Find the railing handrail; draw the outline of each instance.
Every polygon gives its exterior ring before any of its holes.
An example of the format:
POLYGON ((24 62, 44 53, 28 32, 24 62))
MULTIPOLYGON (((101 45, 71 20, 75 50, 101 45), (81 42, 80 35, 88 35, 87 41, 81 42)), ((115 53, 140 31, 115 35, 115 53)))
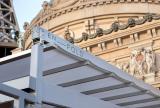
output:
POLYGON ((0 84, 0 94, 11 97, 17 99, 23 98, 24 100, 28 102, 35 103, 35 96, 25 92, 12 87, 10 87, 4 84, 0 84))

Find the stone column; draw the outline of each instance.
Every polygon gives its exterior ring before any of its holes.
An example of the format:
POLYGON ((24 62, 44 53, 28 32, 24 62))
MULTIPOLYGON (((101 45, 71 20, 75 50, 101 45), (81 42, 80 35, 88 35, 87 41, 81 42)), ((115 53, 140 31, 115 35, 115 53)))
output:
POLYGON ((106 50, 106 45, 104 41, 103 43, 101 43, 103 51, 106 50))
POLYGON ((130 35, 130 43, 134 43, 135 39, 134 41, 134 35, 132 35, 134 34, 130 35))
POLYGON ((98 47, 100 50, 101 51, 103 51, 102 46, 101 42, 100 44, 99 42, 98 47))
POLYGON ((155 27, 153 30, 152 28, 152 33, 153 37, 156 37, 157 35, 155 27))
POLYGON ((135 41, 138 41, 139 39, 138 33, 135 33, 134 36, 135 41))
POLYGON ((148 30, 147 31, 147 35, 150 37, 152 37, 152 33, 150 29, 148 30))
POLYGON ((116 40, 118 41, 118 45, 121 46, 122 46, 122 40, 123 39, 119 38, 116 40))
POLYGON ((115 47, 118 47, 118 43, 117 39, 115 39, 113 40, 115 47))

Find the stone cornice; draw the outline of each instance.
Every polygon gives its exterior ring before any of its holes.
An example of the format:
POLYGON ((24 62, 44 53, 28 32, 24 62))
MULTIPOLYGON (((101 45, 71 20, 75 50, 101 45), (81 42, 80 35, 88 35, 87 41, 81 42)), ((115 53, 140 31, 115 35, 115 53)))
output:
MULTIPOLYGON (((111 49, 107 49, 107 50, 94 53, 92 53, 96 56, 98 56, 109 53, 119 50, 130 48, 127 46, 132 44, 126 44, 128 45, 124 45, 120 47, 118 47, 111 49)), ((108 57, 107 61, 109 62, 113 61, 117 59, 120 59, 130 57, 130 53, 128 53, 124 55, 120 55, 113 58, 113 57, 109 59, 108 57)), ((140 43, 146 41, 151 41, 149 40, 155 41, 160 39, 160 37, 153 37, 155 38, 151 38, 144 40, 138 42, 140 43)), ((154 46, 153 49, 153 51, 158 50, 160 49, 160 46, 154 46)), ((135 44, 135 43, 134 42, 134 44, 135 44)))

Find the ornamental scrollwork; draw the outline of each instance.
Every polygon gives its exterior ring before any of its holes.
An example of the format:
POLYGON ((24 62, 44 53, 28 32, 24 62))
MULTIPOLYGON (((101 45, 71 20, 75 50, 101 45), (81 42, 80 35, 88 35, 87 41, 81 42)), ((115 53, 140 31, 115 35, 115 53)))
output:
POLYGON ((103 29, 101 28, 97 28, 96 31, 96 35, 99 37, 103 36, 103 29))
POLYGON ((117 22, 112 23, 111 28, 114 32, 117 32, 119 29, 119 22, 115 21, 117 22))
POLYGON ((136 20, 132 18, 129 18, 128 21, 128 26, 130 27, 134 27, 136 24, 136 20))
POLYGON ((75 38, 73 39, 74 43, 79 43, 83 41, 87 41, 88 39, 92 39, 98 37, 110 34, 114 32, 118 32, 120 30, 124 30, 130 27, 135 27, 136 25, 140 25, 145 23, 146 22, 151 22, 153 20, 160 20, 160 15, 152 14, 146 14, 146 15, 142 17, 144 18, 139 19, 129 18, 126 24, 121 24, 117 21, 112 23, 110 28, 105 30, 105 29, 100 28, 96 28, 95 31, 95 33, 94 34, 90 34, 86 32, 83 32, 79 38, 75 38))

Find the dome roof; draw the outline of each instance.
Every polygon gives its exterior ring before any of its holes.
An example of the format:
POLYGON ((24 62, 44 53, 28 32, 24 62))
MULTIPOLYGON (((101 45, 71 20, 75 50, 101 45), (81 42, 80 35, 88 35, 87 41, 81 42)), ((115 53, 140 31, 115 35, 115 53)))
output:
MULTIPOLYGON (((65 33, 64 34, 66 26, 70 30, 74 32, 72 33, 66 33, 69 34, 74 34, 76 39, 79 39, 79 35, 81 37, 84 32, 87 33, 85 32, 92 31, 89 33, 95 33, 96 28, 101 28, 107 30, 111 28, 112 25, 115 29, 117 26, 117 24, 113 22, 117 22, 120 24, 126 24, 131 23, 131 26, 133 26, 136 20, 144 22, 146 22, 148 17, 144 19, 143 17, 148 13, 159 14, 160 14, 160 1, 158 0, 106 0, 51 0, 50 3, 46 2, 44 2, 43 6, 42 4, 43 8, 39 13, 32 21, 30 25, 28 27, 26 31, 26 37, 29 37, 30 33, 30 29, 31 30, 33 26, 37 25, 47 29, 52 32, 53 32, 58 35, 63 37, 65 33)), ((31 40, 28 40, 27 44, 25 45, 27 46, 31 45, 31 40)), ((127 28, 130 26, 126 26, 123 28, 127 28)), ((109 33, 113 33, 115 32, 111 32, 109 33)))
MULTIPOLYGON (((32 22, 36 22, 42 25, 42 23, 45 25, 46 20, 53 20, 51 21, 55 24, 51 27, 54 28, 61 25, 62 25, 66 23, 75 21, 83 19, 99 17, 99 16, 103 16, 110 21, 115 19, 126 18, 134 17, 135 18, 140 18, 145 15, 145 14, 150 13, 160 14, 160 1, 158 0, 151 1, 149 0, 51 0, 50 3, 49 8, 46 8, 46 6, 44 3, 44 7, 45 7, 35 19, 37 20, 32 22)), ((123 23, 122 19, 121 21, 120 19, 119 21, 123 23)))
MULTIPOLYGON (((31 25, 37 24, 40 25, 45 25, 45 24, 48 20, 52 23, 53 22, 54 24, 51 29, 64 24, 75 21, 84 19, 93 18, 97 17, 102 16, 110 21, 115 22, 112 20, 116 19, 115 20, 122 18, 127 18, 127 19, 131 17, 137 18, 141 18, 143 16, 148 13, 160 14, 160 1, 158 0, 152 0, 154 1, 148 0, 51 0, 50 3, 46 2, 43 3, 43 8, 37 16, 32 20, 31 25)), ((122 19, 121 21, 120 19, 119 21, 123 23, 122 19)))

